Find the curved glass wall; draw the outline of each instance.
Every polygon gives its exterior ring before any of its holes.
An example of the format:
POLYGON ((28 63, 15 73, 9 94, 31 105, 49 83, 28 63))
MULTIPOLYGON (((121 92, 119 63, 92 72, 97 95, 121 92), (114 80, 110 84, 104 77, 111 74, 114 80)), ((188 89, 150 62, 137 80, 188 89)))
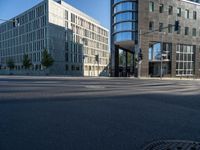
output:
POLYGON ((114 0, 114 4, 116 4, 116 3, 124 1, 125 0, 114 0))
POLYGON ((134 1, 138 1, 136 0, 113 0, 112 6, 114 4, 116 4, 121 2, 134 1))
POLYGON ((129 12, 123 12, 125 13, 120 13, 114 16, 114 23, 123 21, 132 20, 136 21, 137 19, 137 13, 129 12))
POLYGON ((122 41, 135 40, 137 39, 137 36, 135 32, 129 32, 131 31, 127 32, 123 32, 117 33, 114 35, 114 41, 118 42, 122 41))
POLYGON ((114 13, 120 12, 123 11, 129 11, 136 10, 136 6, 137 8, 136 4, 137 6, 136 2, 125 2, 117 4, 114 8, 114 13))
POLYGON ((114 42, 117 42, 131 40, 133 41, 138 39, 137 38, 138 22, 137 23, 138 17, 137 10, 138 4, 136 0, 112 0, 112 3, 117 5, 112 5, 112 15, 113 19, 112 26, 113 32, 112 34, 114 42))
POLYGON ((115 25, 114 26, 114 32, 118 32, 126 30, 134 30, 134 32, 137 28, 137 23, 135 22, 121 22, 123 23, 119 23, 115 25))
POLYGON ((134 74, 135 68, 134 58, 135 50, 135 44, 137 43, 138 37, 138 0, 111 0, 111 17, 112 15, 111 22, 111 59, 112 59, 111 63, 112 76, 126 76, 132 74, 134 74))

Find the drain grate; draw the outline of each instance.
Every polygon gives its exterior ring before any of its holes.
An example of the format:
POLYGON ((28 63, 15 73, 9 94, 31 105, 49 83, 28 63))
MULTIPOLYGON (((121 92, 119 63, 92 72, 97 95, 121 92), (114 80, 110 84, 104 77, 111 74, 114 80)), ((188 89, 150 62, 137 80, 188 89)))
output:
POLYGON ((163 140, 161 141, 157 141, 149 144, 142 150, 200 150, 200 142, 188 141, 172 140, 163 140))

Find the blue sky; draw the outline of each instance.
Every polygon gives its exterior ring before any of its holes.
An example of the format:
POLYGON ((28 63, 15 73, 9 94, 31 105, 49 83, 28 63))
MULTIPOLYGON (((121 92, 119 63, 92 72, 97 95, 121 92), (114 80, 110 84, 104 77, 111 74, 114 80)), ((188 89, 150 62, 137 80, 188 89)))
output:
MULTIPOLYGON (((110 23, 109 14, 110 13, 109 8, 109 1, 111 0, 64 0, 68 3, 79 9, 87 14, 92 17, 101 22, 101 23, 104 27, 109 28, 110 23)), ((30 8, 36 4, 42 1, 43 0, 0 0, 0 19, 9 19, 13 17, 30 8)))

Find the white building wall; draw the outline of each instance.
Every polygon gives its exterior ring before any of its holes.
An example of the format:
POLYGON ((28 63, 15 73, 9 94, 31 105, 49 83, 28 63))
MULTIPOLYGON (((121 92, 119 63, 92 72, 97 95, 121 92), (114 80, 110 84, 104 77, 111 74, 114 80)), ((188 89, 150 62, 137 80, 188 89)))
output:
POLYGON ((31 59, 33 63, 32 71, 35 70, 35 71, 43 69, 41 65, 42 53, 45 47, 51 53, 55 60, 54 66, 50 68, 52 74, 84 75, 87 76, 98 76, 98 69, 100 74, 107 66, 109 62, 108 41, 108 30, 101 26, 98 21, 97 21, 80 11, 68 4, 64 2, 59 3, 52 0, 44 0, 44 1, 21 14, 11 19, 11 20, 20 18, 20 25, 14 28, 10 27, 12 24, 12 22, 6 22, 0 25, 0 62, 1 68, 5 69, 7 64, 6 63, 11 57, 14 61, 16 66, 16 70, 22 69, 22 60, 24 54, 28 54, 31 59), (100 60, 99 63, 99 69, 98 64, 95 60, 95 55, 99 55, 100 60), (75 19, 73 23, 73 21, 72 14, 75 14, 75 19), (66 12, 68 12, 67 19, 66 16, 66 12), (23 20, 25 15, 25 21, 23 20))
MULTIPOLYGON (((84 45, 82 51, 83 55, 82 66, 79 67, 83 69, 83 73, 86 76, 98 76, 98 69, 100 74, 106 68, 107 68, 109 62, 108 39, 108 30, 100 25, 98 21, 97 21, 80 11, 68 4, 62 1, 58 3, 52 0, 49 0, 49 22, 63 27, 67 29, 72 30, 70 39, 67 40, 72 40, 73 44, 82 44, 84 45), (92 37, 85 36, 85 30, 91 34, 94 34, 94 36, 104 38, 104 42, 102 42, 96 38, 92 37), (99 66, 98 68, 98 64, 95 59, 95 55, 99 55, 100 60, 99 61, 99 66), (89 24, 94 26, 96 30, 92 30, 88 28, 89 24), (73 13, 76 17, 74 23, 72 20, 72 15, 73 13), (98 29, 105 33, 105 35, 98 33, 98 29), (84 22, 81 26, 80 22, 80 18, 84 22), (102 47, 98 47, 95 45, 103 45, 103 49, 102 47), (67 11, 68 15, 67 18, 65 13, 65 11, 66 13, 67 11), (89 44, 86 44, 86 40, 87 42, 89 44)), ((70 61, 68 62, 69 66, 68 65, 69 69, 68 71, 70 71, 72 67, 71 65, 75 65, 76 67, 76 63, 80 64, 82 62, 74 62, 74 58, 69 58, 70 61)), ((79 56, 74 56, 74 54, 76 50, 72 47, 68 48, 70 49, 68 55, 74 57, 81 57, 79 56)), ((79 59, 81 58, 76 58, 79 59)))

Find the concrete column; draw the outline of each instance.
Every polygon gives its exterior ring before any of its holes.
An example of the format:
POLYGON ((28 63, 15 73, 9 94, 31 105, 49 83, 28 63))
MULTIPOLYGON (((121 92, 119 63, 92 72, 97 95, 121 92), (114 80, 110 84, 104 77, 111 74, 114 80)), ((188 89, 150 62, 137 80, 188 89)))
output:
POLYGON ((142 36, 141 39, 141 46, 143 57, 143 59, 141 65, 141 77, 148 77, 149 75, 149 64, 148 55, 149 45, 149 41, 147 36, 145 37, 146 36, 142 36))
POLYGON ((115 66, 114 75, 115 77, 119 77, 119 48, 116 44, 115 47, 115 66))

